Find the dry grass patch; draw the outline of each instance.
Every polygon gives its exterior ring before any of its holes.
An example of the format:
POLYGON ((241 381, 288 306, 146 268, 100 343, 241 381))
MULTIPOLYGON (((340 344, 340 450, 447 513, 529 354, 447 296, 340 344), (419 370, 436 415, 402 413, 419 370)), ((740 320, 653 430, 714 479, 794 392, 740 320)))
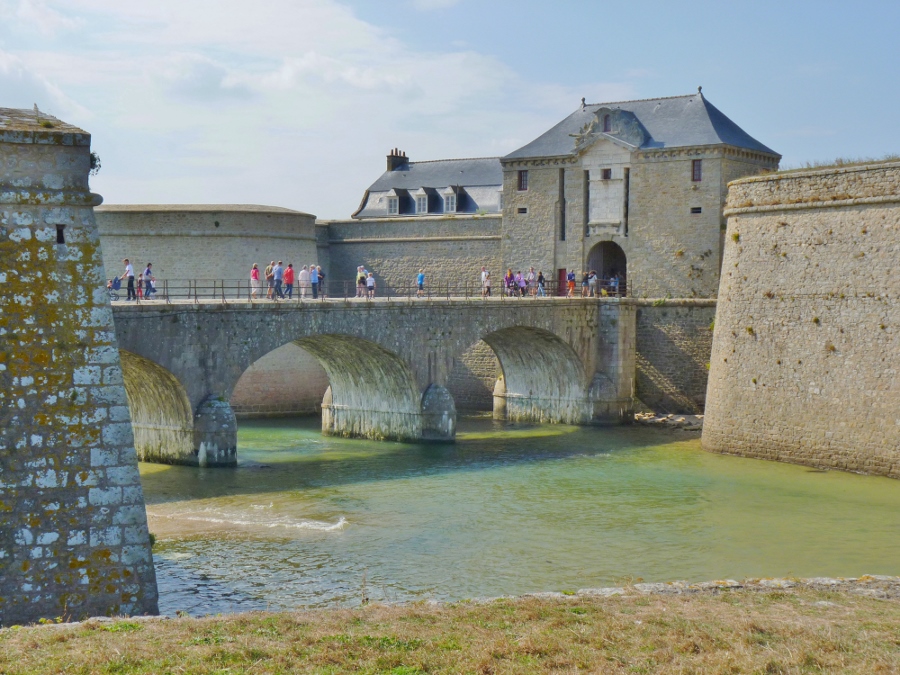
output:
POLYGON ((484 604, 372 606, 359 609, 287 613, 257 613, 211 618, 113 622, 0 630, 0 673, 208 674, 217 673, 353 673, 407 675, 430 673, 748 673, 781 674, 834 672, 849 673, 900 673, 900 602, 843 593, 803 589, 767 593, 739 591, 689 596, 639 595, 593 598, 499 600, 484 604))

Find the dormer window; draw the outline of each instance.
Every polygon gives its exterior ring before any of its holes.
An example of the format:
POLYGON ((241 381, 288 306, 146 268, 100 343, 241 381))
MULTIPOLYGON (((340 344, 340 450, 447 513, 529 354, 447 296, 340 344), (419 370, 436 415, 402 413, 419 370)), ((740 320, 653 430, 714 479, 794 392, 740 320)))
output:
POLYGON ((603 116, 603 132, 607 133, 611 132, 611 117, 608 113, 603 116))
POLYGON ((399 215, 399 197, 395 196, 390 196, 387 200, 387 211, 388 215, 399 215))
POLYGON ((428 213, 428 199, 427 195, 421 194, 416 196, 416 213, 419 214, 428 213))
POLYGON ((457 198, 456 194, 451 193, 444 195, 444 211, 447 213, 455 213, 457 209, 457 198))

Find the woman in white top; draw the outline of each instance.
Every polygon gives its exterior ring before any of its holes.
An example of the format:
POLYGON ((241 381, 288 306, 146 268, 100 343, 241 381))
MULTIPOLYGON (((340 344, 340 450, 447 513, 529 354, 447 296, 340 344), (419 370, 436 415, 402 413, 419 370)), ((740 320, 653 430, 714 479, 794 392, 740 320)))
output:
POLYGON ((308 266, 304 265, 298 276, 298 283, 301 299, 305 299, 307 297, 307 293, 311 290, 310 279, 310 275, 308 266))

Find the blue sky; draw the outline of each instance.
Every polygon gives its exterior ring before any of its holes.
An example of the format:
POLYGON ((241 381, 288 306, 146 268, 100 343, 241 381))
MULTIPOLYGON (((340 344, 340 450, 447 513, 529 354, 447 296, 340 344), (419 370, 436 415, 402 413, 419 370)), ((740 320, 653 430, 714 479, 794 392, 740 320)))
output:
POLYGON ((0 0, 0 107, 39 107, 90 131, 104 167, 91 184, 110 203, 261 203, 299 209, 324 217, 347 217, 357 206, 365 188, 384 170, 384 154, 398 146, 414 159, 503 155, 530 141, 577 107, 582 96, 593 102, 685 94, 702 84, 704 95, 752 135, 784 155, 783 166, 841 157, 868 157, 900 152, 898 120, 900 61, 900 2, 653 2, 456 0, 91 0, 0 0))

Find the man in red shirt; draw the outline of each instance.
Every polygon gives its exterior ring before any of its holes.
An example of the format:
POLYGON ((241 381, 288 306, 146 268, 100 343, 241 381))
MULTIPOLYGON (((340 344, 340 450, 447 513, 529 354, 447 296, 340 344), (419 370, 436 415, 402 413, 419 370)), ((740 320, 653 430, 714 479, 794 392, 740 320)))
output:
POLYGON ((295 276, 294 275, 294 270, 292 264, 288 264, 287 268, 284 272, 283 280, 285 284, 285 294, 288 299, 292 299, 292 291, 294 283, 295 276))

